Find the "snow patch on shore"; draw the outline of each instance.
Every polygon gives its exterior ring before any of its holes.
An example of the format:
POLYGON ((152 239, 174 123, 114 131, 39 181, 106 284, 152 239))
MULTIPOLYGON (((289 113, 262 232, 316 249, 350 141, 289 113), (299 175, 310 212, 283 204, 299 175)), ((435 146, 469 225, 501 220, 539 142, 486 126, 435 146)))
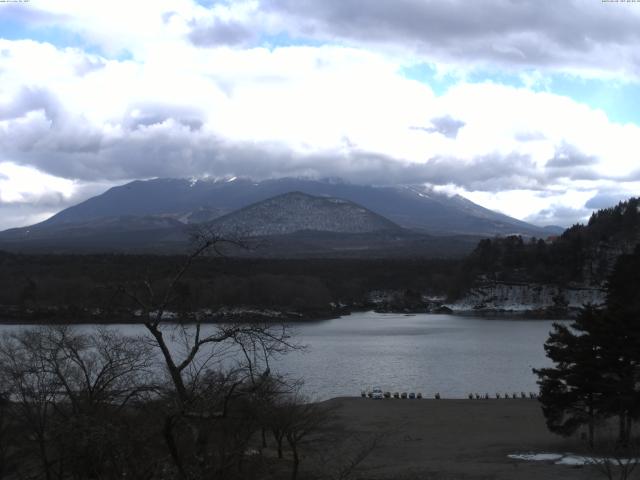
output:
POLYGON ((557 465, 580 466, 592 464, 601 464, 607 462, 611 463, 613 465, 625 465, 629 464, 640 463, 640 458, 629 458, 631 459, 621 458, 593 457, 570 454, 544 453, 527 453, 523 454, 509 454, 507 458, 526 461, 543 461, 552 462, 557 465))
POLYGON ((531 311, 555 308, 568 308, 577 309, 588 303, 597 305, 605 302, 605 291, 599 288, 573 287, 562 288, 555 285, 495 282, 471 289, 464 297, 454 303, 445 305, 453 311, 513 311, 518 312, 531 311))

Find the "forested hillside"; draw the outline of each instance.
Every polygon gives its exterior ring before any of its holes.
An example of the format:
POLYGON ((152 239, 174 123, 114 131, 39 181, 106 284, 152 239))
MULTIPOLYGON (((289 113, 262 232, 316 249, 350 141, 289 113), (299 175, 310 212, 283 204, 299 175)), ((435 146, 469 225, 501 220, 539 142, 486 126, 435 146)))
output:
POLYGON ((619 255, 632 252, 634 248, 640 241, 640 198, 632 198, 613 207, 595 212, 586 225, 578 224, 566 230, 561 236, 544 239, 533 238, 526 240, 519 236, 481 240, 471 255, 465 260, 464 277, 459 283, 459 288, 464 288, 479 278, 490 280, 509 282, 526 282, 568 284, 572 282, 587 285, 602 285, 619 255))
MULTIPOLYGON (((392 260, 323 259, 287 260, 201 257, 195 261, 176 289, 178 295, 174 307, 180 310, 254 308, 296 313, 306 318, 333 316, 344 310, 340 305, 358 308, 372 308, 370 292, 385 290, 399 291, 409 299, 420 298, 420 293, 444 294, 450 288, 459 260, 400 259, 392 260)), ((184 263, 184 257, 176 256, 111 255, 21 255, 0 252, 0 320, 14 318, 37 321, 137 321, 131 314, 138 307, 129 299, 121 295, 120 286, 145 289, 145 280, 157 291, 162 290, 184 263)))

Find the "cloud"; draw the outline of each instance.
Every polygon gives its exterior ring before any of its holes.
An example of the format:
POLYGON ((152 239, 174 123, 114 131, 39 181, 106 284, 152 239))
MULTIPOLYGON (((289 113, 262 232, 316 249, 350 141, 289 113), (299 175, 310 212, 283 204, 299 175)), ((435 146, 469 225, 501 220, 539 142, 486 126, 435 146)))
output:
POLYGON ((541 133, 539 132, 530 132, 517 132, 514 137, 517 141, 522 142, 530 142, 544 140, 547 138, 541 133))
POLYGON ((30 112, 42 110, 48 120, 54 121, 58 118, 61 111, 61 106, 56 97, 49 92, 46 88, 40 87, 31 88, 22 86, 11 100, 0 107, 0 120, 6 120, 15 119, 23 116, 30 112))
POLYGON ((205 22, 192 24, 192 29, 188 36, 189 40, 195 45, 199 47, 207 47, 229 45, 239 45, 244 44, 252 40, 256 37, 255 33, 247 27, 244 23, 236 21, 224 21, 216 18, 205 22))
POLYGON ((585 205, 586 208, 594 210, 607 208, 612 207, 621 201, 629 199, 631 195, 623 193, 600 192, 588 200, 585 205))
POLYGON ((640 128, 613 124, 601 113, 561 96, 493 84, 458 84, 437 98, 428 86, 402 77, 396 64, 384 57, 354 49, 338 47, 296 47, 268 49, 192 49, 165 60, 176 60, 171 69, 159 69, 159 64, 108 60, 73 50, 59 50, 44 44, 4 41, 1 45, 12 54, 0 60, 6 89, 1 100, 0 145, 4 158, 63 178, 112 181, 161 176, 244 175, 264 177, 303 174, 346 177, 352 180, 429 182, 438 185, 453 184, 472 191, 522 188, 537 190, 567 185, 576 180, 594 182, 617 175, 629 175, 636 164, 635 152, 640 149, 640 128), (86 60, 100 67, 80 74, 75 67, 86 60), (415 125, 430 117, 432 126, 416 131, 415 125))
MULTIPOLYGON (((640 127, 613 123, 604 113, 560 95, 492 83, 467 83, 462 76, 442 94, 403 75, 403 68, 418 55, 459 64, 498 63, 509 68, 524 64, 537 67, 593 69, 626 75, 638 59, 626 45, 638 37, 627 25, 636 23, 635 14, 625 14, 617 40, 606 32, 617 13, 606 5, 597 5, 603 21, 591 19, 596 6, 570 1, 544 8, 529 1, 489 0, 484 6, 458 0, 373 2, 365 8, 351 0, 318 2, 216 2, 207 10, 188 0, 134 3, 126 10, 93 2, 78 3, 64 0, 31 10, 64 18, 63 26, 108 49, 131 48, 135 58, 124 60, 34 41, 0 41, 0 160, 29 167, 79 186, 100 180, 110 184, 136 178, 241 175, 261 178, 298 175, 339 176, 355 182, 396 183, 428 182, 486 198, 504 191, 549 192, 589 190, 591 196, 617 180, 632 180, 637 173, 640 127), (348 41, 351 47, 334 44, 261 48, 257 42, 267 35, 290 32, 293 38, 322 38, 331 42, 348 41), (564 25, 568 32, 561 32, 557 19, 547 24, 548 10, 573 16, 580 25, 564 25), (409 55, 389 56, 387 46, 409 50, 409 55), (586 25, 596 29, 586 41, 586 25), (610 50, 607 59, 598 53, 605 47, 610 50)), ((506 195, 491 205, 519 217, 536 214, 553 204, 570 206, 577 215, 584 203, 569 202, 554 193, 539 204, 521 197, 519 206, 506 195)), ((42 209, 54 204, 56 197, 40 192, 42 209)), ((64 199, 71 198, 64 186, 55 186, 64 199)))
POLYGON ((577 223, 585 223, 592 212, 589 208, 574 208, 564 205, 552 204, 552 205, 534 214, 527 216, 524 220, 531 223, 539 225, 557 225, 565 228, 577 223))
POLYGON ((32 26, 37 25, 50 25, 66 21, 70 19, 67 15, 50 12, 36 8, 31 5, 27 5, 16 3, 10 3, 7 5, 2 5, 2 13, 3 17, 6 21, 26 23, 32 26))
POLYGON ((126 129, 135 130, 144 127, 149 127, 155 125, 160 125, 172 119, 176 123, 187 127, 191 130, 197 130, 201 128, 206 118, 205 113, 192 106, 186 106, 146 102, 148 103, 133 103, 124 117, 123 125, 126 129))
POLYGON ((0 230, 13 227, 30 225, 41 221, 61 210, 102 192, 114 184, 107 182, 75 182, 43 173, 31 167, 20 166, 9 162, 0 162, 0 230))
POLYGON ((556 150, 554 156, 546 163, 546 167, 551 168, 571 168, 595 165, 598 163, 598 159, 594 156, 586 155, 573 146, 563 142, 556 150))
POLYGON ((364 7, 358 0, 325 0, 316 2, 295 0, 263 0, 260 5, 266 11, 283 18, 284 27, 305 34, 329 40, 354 42, 363 45, 375 45, 388 44, 418 53, 446 63, 494 64, 519 67, 595 70, 623 73, 637 78, 640 68, 640 60, 635 53, 635 46, 640 39, 640 15, 634 5, 603 4, 584 0, 570 0, 542 5, 537 0, 491 0, 480 2, 470 2, 462 0, 399 0, 392 2, 370 2, 364 7))
POLYGON ((432 127, 411 127, 419 130, 423 130, 429 133, 440 133, 446 137, 451 138, 456 138, 459 130, 466 124, 464 122, 454 119, 449 116, 443 116, 431 120, 432 127))

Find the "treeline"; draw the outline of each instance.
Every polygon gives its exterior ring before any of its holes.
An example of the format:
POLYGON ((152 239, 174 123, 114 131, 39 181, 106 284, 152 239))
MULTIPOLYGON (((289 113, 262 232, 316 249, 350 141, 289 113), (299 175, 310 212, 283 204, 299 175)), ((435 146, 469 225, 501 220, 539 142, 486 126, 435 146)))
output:
POLYGON ((452 284, 463 290, 478 277, 490 280, 524 282, 554 283, 564 285, 570 282, 581 282, 602 283, 610 272, 615 258, 618 254, 632 251, 635 244, 640 243, 640 199, 633 198, 614 207, 597 211, 591 217, 587 225, 578 224, 568 229, 560 237, 547 239, 524 239, 518 236, 481 240, 475 250, 465 259, 463 268, 464 276, 452 284))
MULTIPOLYGON (((197 257, 176 288, 180 300, 174 304, 182 310, 215 309, 224 307, 245 306, 298 312, 310 317, 334 314, 332 305, 367 306, 370 292, 378 290, 395 290, 407 293, 408 297, 416 296, 417 291, 443 295, 451 289, 451 282, 455 281, 460 262, 455 260, 425 259, 321 259, 299 260, 222 258, 213 257, 197 257)), ((116 316, 136 308, 133 302, 120 293, 123 285, 145 289, 147 284, 159 288, 166 284, 184 260, 184 256, 120 255, 32 255, 0 253, 0 305, 9 306, 19 311, 39 312, 39 321, 57 317, 69 321, 81 321, 87 311, 100 311, 107 322, 109 314, 116 316)))

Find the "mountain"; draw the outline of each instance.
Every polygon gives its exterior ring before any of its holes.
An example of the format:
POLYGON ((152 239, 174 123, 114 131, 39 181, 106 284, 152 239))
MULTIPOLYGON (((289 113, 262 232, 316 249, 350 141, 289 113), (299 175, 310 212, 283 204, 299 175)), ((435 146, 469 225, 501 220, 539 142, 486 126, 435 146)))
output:
POLYGON ((209 223, 213 230, 224 235, 259 236, 285 235, 303 231, 311 231, 356 234, 385 231, 400 231, 401 227, 379 215, 350 201, 331 197, 318 197, 299 192, 290 192, 261 201, 221 217, 209 223))
POLYGON ((224 181, 177 179, 160 179, 132 182, 125 185, 112 188, 103 194, 64 210, 36 226, 28 227, 31 231, 61 224, 78 223, 106 217, 135 216, 157 216, 170 217, 186 224, 209 221, 254 203, 289 192, 300 192, 315 196, 339 198, 350 201, 387 218, 402 227, 437 235, 473 235, 488 236, 518 234, 529 236, 546 237, 553 233, 561 233, 532 225, 482 207, 458 195, 451 196, 417 185, 385 186, 359 185, 333 180, 314 180, 299 178, 272 179, 259 182, 235 177, 224 181))
POLYGON ((204 225, 234 236, 244 234, 268 240, 269 249, 262 249, 260 255, 273 256, 373 255, 378 256, 446 256, 467 254, 480 238, 515 234, 545 238, 555 232, 520 221, 484 208, 458 195, 449 196, 418 185, 384 186, 357 185, 334 180, 318 180, 287 178, 256 182, 246 179, 232 178, 224 181, 216 180, 160 179, 133 182, 114 188, 67 209, 36 225, 0 232, 0 249, 15 251, 82 252, 126 251, 131 252, 174 252, 184 250, 191 229, 196 225, 204 225))

